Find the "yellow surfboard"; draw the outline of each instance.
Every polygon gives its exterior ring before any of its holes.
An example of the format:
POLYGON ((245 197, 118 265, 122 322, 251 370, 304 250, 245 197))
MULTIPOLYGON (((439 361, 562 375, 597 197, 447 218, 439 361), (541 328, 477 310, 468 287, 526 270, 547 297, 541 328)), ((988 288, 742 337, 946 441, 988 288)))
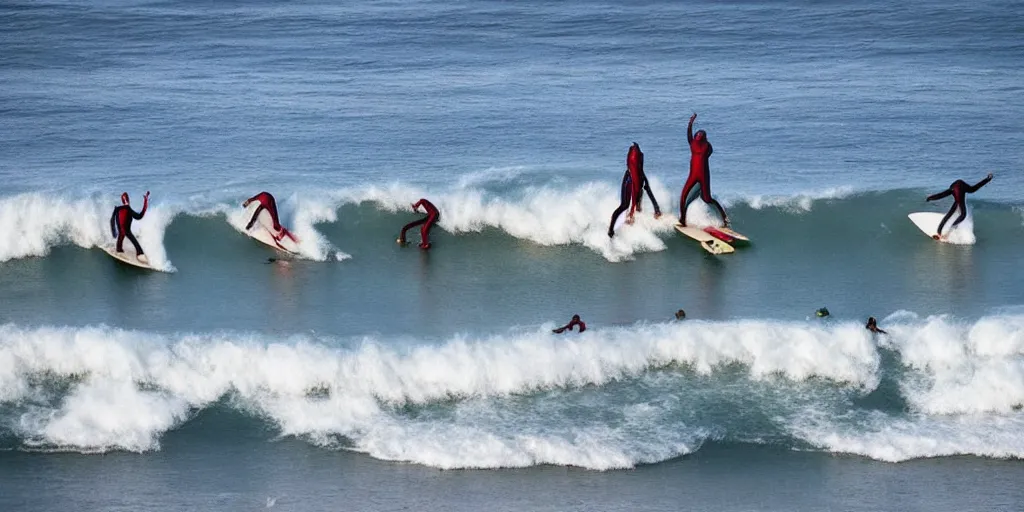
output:
POLYGON ((127 239, 123 245, 123 252, 117 252, 114 244, 99 247, 106 253, 117 260, 129 265, 148 270, 159 270, 151 265, 146 255, 136 256, 135 249, 127 239))

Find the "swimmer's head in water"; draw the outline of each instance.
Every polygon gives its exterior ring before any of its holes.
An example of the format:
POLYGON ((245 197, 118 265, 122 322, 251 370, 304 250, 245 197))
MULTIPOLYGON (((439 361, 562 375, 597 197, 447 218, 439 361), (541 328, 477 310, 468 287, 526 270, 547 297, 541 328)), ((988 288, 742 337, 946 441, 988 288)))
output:
POLYGON ((686 315, 684 310, 680 308, 675 314, 675 318, 678 320, 684 319, 686 315))
POLYGON ((826 317, 830 315, 830 314, 827 308, 823 307, 816 311, 816 316, 821 317, 826 317))

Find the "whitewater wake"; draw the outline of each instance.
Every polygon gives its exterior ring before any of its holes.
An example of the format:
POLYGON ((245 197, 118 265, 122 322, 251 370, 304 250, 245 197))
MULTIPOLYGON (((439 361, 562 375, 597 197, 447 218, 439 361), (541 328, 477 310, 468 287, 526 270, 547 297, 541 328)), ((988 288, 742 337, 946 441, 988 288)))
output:
POLYGON ((751 442, 782 437, 792 444, 892 461, 957 454, 1002 457, 1024 457, 1024 316, 1000 315, 969 322, 901 313, 883 321, 891 336, 875 338, 859 324, 767 321, 679 322, 591 330, 577 337, 552 336, 546 326, 482 338, 457 336, 440 343, 411 343, 372 338, 338 340, 297 335, 281 339, 246 333, 159 334, 102 327, 0 327, 0 431, 8 430, 21 448, 87 452, 158 450, 161 437, 205 408, 227 406, 275 425, 282 436, 295 436, 324 447, 356 450, 381 459, 412 462, 441 468, 516 467, 550 463, 608 470, 657 462, 692 453, 708 440, 751 442), (881 391, 886 375, 895 374, 897 394, 886 408, 862 407, 856 401, 881 391), (884 368, 882 353, 894 353, 899 367, 884 368))

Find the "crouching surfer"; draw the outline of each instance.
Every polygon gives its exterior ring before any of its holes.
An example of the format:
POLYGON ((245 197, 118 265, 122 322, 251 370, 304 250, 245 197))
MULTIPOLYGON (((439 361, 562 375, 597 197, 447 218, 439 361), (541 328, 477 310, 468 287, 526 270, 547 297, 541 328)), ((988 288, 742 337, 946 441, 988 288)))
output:
POLYGON ((429 233, 439 218, 439 211, 431 202, 422 197, 419 201, 411 205, 415 212, 422 206, 427 216, 419 220, 408 223, 401 230, 400 235, 396 242, 401 245, 406 245, 406 232, 411 228, 422 225, 421 230, 421 242, 418 247, 424 250, 428 250, 432 247, 429 238, 429 233))
POLYGON ((286 236, 297 243, 298 239, 287 229, 280 224, 275 198, 269 193, 264 191, 248 199, 243 203, 243 207, 247 207, 253 202, 259 203, 252 216, 245 228, 246 231, 250 230, 257 221, 262 210, 266 209, 271 217, 274 233, 271 234, 276 241, 279 241, 286 236))

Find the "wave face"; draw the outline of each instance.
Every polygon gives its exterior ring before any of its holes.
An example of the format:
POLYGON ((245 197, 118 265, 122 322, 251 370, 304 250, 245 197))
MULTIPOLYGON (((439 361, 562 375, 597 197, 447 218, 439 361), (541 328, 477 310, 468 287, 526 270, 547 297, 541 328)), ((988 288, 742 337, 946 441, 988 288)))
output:
MULTIPOLYGON (((438 193, 399 183, 388 186, 286 194, 278 198, 282 222, 300 237, 301 258, 316 261, 343 261, 353 256, 339 248, 353 239, 364 240, 396 235, 402 225, 421 216, 412 212, 408 205, 422 197, 430 198, 442 211, 437 230, 459 238, 490 230, 538 246, 581 246, 611 262, 632 260, 641 254, 667 250, 666 240, 678 236, 672 226, 678 222, 679 203, 676 190, 652 179, 653 191, 660 200, 664 215, 655 220, 649 200, 634 225, 618 225, 614 239, 607 236, 610 214, 618 206, 618 188, 606 182, 588 182, 574 187, 552 183, 539 186, 525 186, 532 178, 512 170, 463 177, 456 189, 438 193), (352 207, 364 222, 355 226, 339 211, 352 207), (331 236, 344 228, 346 240, 331 236)), ((824 228, 858 219, 866 232, 881 223, 886 231, 896 226, 909 233, 906 213, 937 208, 918 203, 913 191, 857 192, 843 187, 783 196, 724 196, 722 200, 736 228, 748 234, 770 233, 775 239, 801 236, 808 222, 824 228)), ((0 198, 0 262, 48 255, 54 247, 72 244, 86 249, 108 243, 109 211, 114 204, 98 196, 76 199, 62 195, 30 193, 0 198)), ((191 240, 166 240, 167 229, 182 216, 227 223, 241 235, 248 220, 238 204, 246 196, 235 194, 157 202, 133 228, 157 269, 174 271, 170 256, 189 249, 192 244, 217 228, 202 224, 188 233, 191 240)), ((987 216, 996 211, 994 236, 1021 231, 1020 210, 1010 205, 984 203, 987 216)), ((698 200, 689 207, 688 221, 695 226, 722 225, 710 208, 698 200)), ((970 245, 976 242, 973 212, 953 233, 952 242, 970 245)), ((820 245, 836 247, 850 239, 832 232, 820 245)))
MULTIPOLYGON (((209 410, 225 409, 327 449, 349 449, 387 460, 405 461, 441 468, 493 468, 556 464, 603 470, 659 462, 695 452, 707 441, 764 444, 859 455, 885 461, 966 454, 1004 458, 1024 457, 1024 315, 995 315, 971 322, 899 312, 881 321, 890 335, 873 338, 860 324, 748 320, 643 324, 594 330, 572 337, 552 336, 546 329, 515 330, 485 337, 456 336, 434 342, 374 337, 332 339, 302 335, 271 336, 239 333, 160 334, 103 327, 0 327, 0 438, 9 447, 26 450, 93 452, 160 450, 160 438, 209 410)), ((232 436, 210 422, 204 435, 232 436)))

